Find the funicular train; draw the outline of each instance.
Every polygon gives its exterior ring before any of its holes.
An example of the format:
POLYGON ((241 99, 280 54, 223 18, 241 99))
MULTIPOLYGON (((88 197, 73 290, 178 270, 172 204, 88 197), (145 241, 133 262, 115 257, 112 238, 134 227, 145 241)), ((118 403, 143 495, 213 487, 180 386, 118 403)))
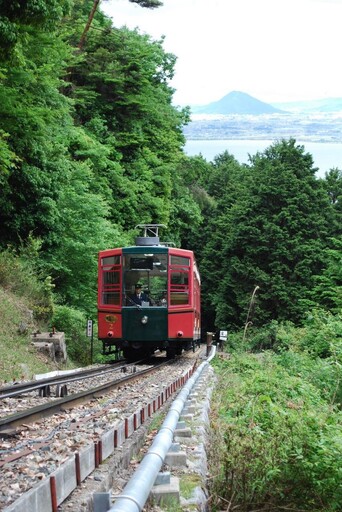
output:
POLYGON ((159 242, 159 228, 165 226, 157 224, 142 224, 135 227, 143 230, 143 235, 136 238, 136 245, 131 247, 109 249, 100 252, 98 262, 98 336, 102 341, 104 355, 114 354, 118 356, 122 353, 124 357, 131 359, 150 355, 158 349, 166 352, 167 357, 172 357, 200 342, 200 278, 193 252, 173 247, 168 243, 159 242), (142 287, 142 295, 139 299, 135 294, 137 284, 142 287))

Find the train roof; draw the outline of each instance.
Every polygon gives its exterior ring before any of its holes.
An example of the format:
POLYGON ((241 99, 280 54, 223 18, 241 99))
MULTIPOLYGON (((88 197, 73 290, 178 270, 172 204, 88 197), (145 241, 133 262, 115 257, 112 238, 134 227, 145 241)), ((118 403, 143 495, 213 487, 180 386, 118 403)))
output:
POLYGON ((109 249, 100 252, 101 254, 116 250, 122 250, 122 252, 131 252, 141 253, 145 252, 148 248, 151 252, 160 253, 164 252, 165 254, 170 249, 177 252, 185 254, 193 254, 193 251, 179 248, 175 247, 175 244, 172 242, 167 241, 167 242, 160 241, 159 234, 159 227, 167 227, 162 224, 138 224, 135 228, 143 231, 142 236, 136 237, 135 241, 135 245, 125 247, 109 249))

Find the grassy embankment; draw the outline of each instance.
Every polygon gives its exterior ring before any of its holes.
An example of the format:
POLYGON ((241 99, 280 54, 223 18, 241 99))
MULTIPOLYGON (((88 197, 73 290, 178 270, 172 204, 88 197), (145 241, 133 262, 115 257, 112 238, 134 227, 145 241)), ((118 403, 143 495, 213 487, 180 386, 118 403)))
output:
POLYGON ((57 364, 47 357, 37 351, 31 344, 31 334, 38 330, 42 332, 52 330, 48 320, 52 318, 52 309, 51 286, 48 280, 39 281, 24 261, 22 261, 7 251, 0 254, 0 381, 0 385, 17 380, 30 379, 37 373, 42 373, 58 369, 57 364))
MULTIPOLYGON (((322 342, 328 330, 329 350, 324 346, 324 357, 320 357, 313 348, 307 349, 313 334, 312 327, 297 329, 292 326, 278 326, 277 332, 271 334, 277 349, 254 353, 236 350, 230 354, 219 354, 214 363, 218 379, 218 384, 212 400, 210 463, 210 499, 212 510, 224 510, 246 512, 296 511, 329 512, 341 510, 342 497, 341 376, 342 361, 341 338, 342 319, 327 316, 314 337, 322 350, 322 342)), ((264 331, 264 344, 268 337, 264 331)), ((251 345, 255 344, 251 336, 251 345)))
POLYGON ((14 380, 31 379, 35 373, 43 373, 57 368, 55 364, 36 350, 31 344, 30 334, 38 327, 32 318, 30 306, 25 299, 20 299, 10 291, 0 287, 0 351, 1 355, 0 364, 0 383, 10 382, 14 380))

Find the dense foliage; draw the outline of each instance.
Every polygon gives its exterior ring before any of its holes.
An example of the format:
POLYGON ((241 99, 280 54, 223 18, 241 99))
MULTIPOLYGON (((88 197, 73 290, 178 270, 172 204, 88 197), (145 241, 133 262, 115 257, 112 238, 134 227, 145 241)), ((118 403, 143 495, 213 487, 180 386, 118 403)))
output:
POLYGON ((246 321, 249 304, 253 290, 258 286, 257 299, 251 320, 260 326, 274 319, 290 319, 299 322, 305 312, 303 301, 311 297, 313 275, 320 275, 327 259, 327 251, 334 243, 328 238, 334 234, 333 218, 336 214, 323 183, 315 178, 312 159, 294 140, 283 140, 251 158, 249 166, 239 167, 229 154, 223 155, 214 161, 215 173, 209 177, 209 188, 217 198, 217 207, 210 218, 207 230, 209 242, 204 250, 203 268, 208 275, 212 269, 211 254, 215 254, 218 263, 211 276, 209 293, 216 312, 216 322, 218 326, 239 325, 246 321), (221 186, 224 175, 227 185, 221 186))
MULTIPOLYGON (((135 224, 143 222, 169 223, 172 208, 173 170, 181 158, 184 141, 181 129, 189 114, 172 106, 172 91, 167 82, 172 77, 175 57, 164 52, 161 43, 133 31, 113 29, 110 21, 98 10, 88 33, 82 53, 76 47, 92 6, 92 1, 43 1, 39 2, 26 2, 16 8, 0 3, 0 14, 5 23, 13 25, 16 35, 11 44, 3 45, 4 57, 0 75, 0 183, 2 192, 0 200, 0 243, 3 249, 9 244, 16 249, 33 237, 40 247, 40 257, 35 260, 37 271, 51 277, 55 286, 56 299, 60 302, 88 313, 94 313, 96 292, 96 263, 98 250, 115 245, 125 245, 131 241, 135 224)), ((185 221, 174 234, 179 238, 181 229, 187 229, 185 221)), ((142 2, 142 6, 153 7, 159 2, 142 2)), ((190 193, 187 200, 194 202, 190 193)))
MULTIPOLYGON (((163 49, 163 41, 155 41, 138 31, 115 27, 101 11, 101 2, 90 0, 36 0, 0 3, 0 188, 0 248, 20 252, 24 246, 36 248, 30 264, 41 280, 50 279, 54 286, 53 302, 88 315, 95 316, 97 251, 106 247, 131 244, 136 224, 146 222, 167 224, 163 238, 195 251, 200 265, 203 287, 203 331, 267 325, 271 321, 290 321, 301 324, 313 308, 321 307, 336 315, 341 310, 341 207, 342 173, 335 167, 322 179, 316 179, 312 156, 293 140, 276 141, 262 153, 251 156, 248 165, 241 165, 227 151, 210 162, 201 157, 187 157, 183 151, 183 127, 189 120, 189 110, 174 107, 171 83, 176 57, 163 49)), ((135 0, 143 8, 161 7, 159 0, 135 0)))
MULTIPOLYGON (((163 223, 169 227, 162 233, 163 239, 195 251, 202 275, 203 336, 208 331, 229 329, 228 349, 237 353, 216 363, 220 381, 214 409, 215 438, 212 506, 229 510, 338 510, 342 499, 339 490, 341 446, 339 436, 341 399, 342 278, 341 239, 342 211, 342 171, 334 167, 323 180, 316 177, 312 157, 294 139, 275 141, 267 150, 250 157, 248 165, 241 165, 226 151, 209 163, 201 156, 189 157, 184 154, 183 126, 189 121, 189 110, 174 107, 171 83, 176 57, 163 49, 163 40, 157 42, 135 30, 116 28, 102 12, 100 0, 0 0, 0 316, 1 380, 28 377, 42 366, 34 366, 28 331, 37 328, 64 330, 69 357, 77 364, 90 363, 89 339, 85 336, 86 318, 96 318, 97 254, 100 249, 131 244, 138 223, 163 223)), ((160 0, 128 0, 146 8, 161 7, 160 0)), ((94 355, 100 361, 99 347, 95 340, 94 355)))
MULTIPOLYGON (((342 449, 340 437, 341 413, 331 399, 324 399, 325 385, 323 381, 309 382, 308 373, 304 373, 310 365, 312 371, 319 373, 320 363, 312 359, 308 360, 290 349, 283 358, 279 359, 271 353, 265 353, 255 356, 248 354, 235 354, 229 358, 221 357, 215 363, 219 381, 213 402, 212 421, 212 437, 210 458, 212 462, 211 497, 213 510, 222 510, 229 502, 231 509, 245 512, 255 510, 269 511, 282 510, 340 511, 341 496, 340 463, 342 449)), ((332 369, 327 367, 324 375, 333 378, 332 369)))
POLYGON ((268 512, 275 510, 302 510, 331 512, 339 510, 342 496, 340 459, 342 455, 341 432, 342 380, 342 315, 330 313, 322 309, 313 309, 300 328, 289 322, 274 321, 262 328, 251 327, 248 331, 231 333, 223 350, 213 362, 218 380, 212 403, 209 465, 211 469, 210 490, 213 510, 222 510, 228 502, 231 509, 246 512, 257 510, 268 512))

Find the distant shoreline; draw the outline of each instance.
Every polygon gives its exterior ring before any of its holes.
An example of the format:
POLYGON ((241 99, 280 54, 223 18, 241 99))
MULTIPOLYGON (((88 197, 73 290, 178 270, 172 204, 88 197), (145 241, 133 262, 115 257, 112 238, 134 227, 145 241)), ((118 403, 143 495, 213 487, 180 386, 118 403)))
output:
MULTIPOLYGON (((248 163, 249 159, 249 155, 254 155, 258 152, 262 152, 276 142, 277 138, 251 139, 191 139, 187 138, 184 148, 185 153, 189 156, 198 156, 200 153, 207 161, 213 161, 215 157, 227 151, 237 159, 241 163, 248 163)), ((342 169, 342 142, 332 141, 327 142, 305 141, 300 138, 295 138, 297 145, 304 146, 304 151, 312 155, 315 167, 319 169, 317 176, 323 178, 325 173, 333 168, 337 168, 342 169)))
POLYGON ((183 134, 187 140, 277 140, 294 138, 294 139, 308 142, 331 143, 342 143, 342 115, 331 114, 319 115, 295 115, 287 116, 276 114, 270 115, 239 115, 230 116, 210 117, 194 120, 183 128, 183 134))
POLYGON ((277 138, 277 137, 270 139, 269 135, 266 137, 253 137, 251 133, 250 136, 242 137, 226 137, 214 138, 204 137, 206 138, 198 137, 186 137, 186 141, 244 141, 248 141, 252 140, 257 141, 269 141, 270 144, 277 140, 283 139, 288 140, 293 137, 299 144, 305 142, 309 143, 326 144, 342 144, 342 140, 322 139, 317 139, 309 138, 304 139, 302 136, 299 140, 296 136, 285 136, 277 138))

